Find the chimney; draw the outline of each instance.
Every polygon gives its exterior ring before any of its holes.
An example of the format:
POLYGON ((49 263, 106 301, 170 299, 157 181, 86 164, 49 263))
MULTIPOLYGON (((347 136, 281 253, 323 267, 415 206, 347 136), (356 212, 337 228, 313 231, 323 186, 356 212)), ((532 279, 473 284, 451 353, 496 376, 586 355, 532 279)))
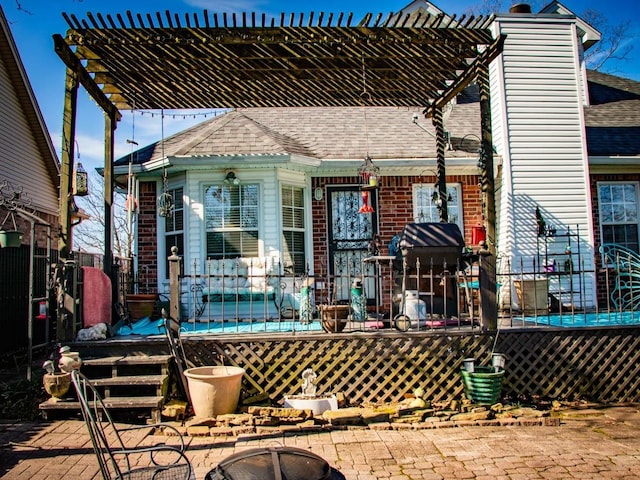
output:
POLYGON ((509 13, 528 13, 528 14, 532 13, 530 5, 525 3, 519 3, 512 5, 509 10, 509 13))

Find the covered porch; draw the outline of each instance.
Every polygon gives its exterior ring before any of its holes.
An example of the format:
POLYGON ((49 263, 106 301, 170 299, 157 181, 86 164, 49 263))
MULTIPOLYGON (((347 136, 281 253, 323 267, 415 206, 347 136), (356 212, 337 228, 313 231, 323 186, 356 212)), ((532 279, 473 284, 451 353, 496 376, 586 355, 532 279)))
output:
MULTIPOLYGON (((483 329, 496 329, 495 265, 495 219, 488 76, 488 65, 500 52, 505 37, 494 38, 489 28, 491 17, 458 18, 418 11, 385 17, 368 15, 356 25, 350 15, 320 15, 317 20, 283 16, 268 23, 265 18, 210 15, 206 13, 183 19, 171 15, 114 17, 88 15, 86 21, 67 16, 70 29, 65 38, 55 35, 56 50, 68 68, 68 87, 66 93, 63 140, 69 148, 63 150, 62 161, 63 193, 70 185, 69 176, 73 169, 73 141, 77 87, 82 85, 105 112, 105 207, 109 218, 115 181, 113 170, 113 137, 120 109, 221 108, 283 106, 351 106, 364 107, 421 105, 425 116, 432 119, 437 137, 435 175, 441 221, 448 221, 445 158, 446 138, 443 126, 443 109, 470 81, 477 80, 480 87, 483 202, 484 229, 487 233, 486 264, 478 274, 482 276, 477 316, 483 329), (367 74, 366 86, 362 81, 363 69, 367 74), (203 61, 204 57, 215 59, 214 63, 203 61), (145 71, 143 78, 134 72, 145 71)), ((75 303, 60 301, 58 313, 58 340, 72 339, 78 326, 65 306, 75 303)), ((65 260, 69 247, 68 197, 61 195, 61 261, 65 260)), ((111 233, 109 225, 105 232, 105 272, 113 278, 111 251, 111 233)), ((148 264, 147 275, 156 275, 155 258, 141 255, 138 262, 148 264)), ((171 298, 171 316, 180 318, 183 303, 171 298)), ((169 174, 175 166, 164 157, 158 167, 169 174)), ((295 283, 289 292, 295 303, 295 283)), ((70 292, 63 292, 58 298, 68 297, 70 292)))

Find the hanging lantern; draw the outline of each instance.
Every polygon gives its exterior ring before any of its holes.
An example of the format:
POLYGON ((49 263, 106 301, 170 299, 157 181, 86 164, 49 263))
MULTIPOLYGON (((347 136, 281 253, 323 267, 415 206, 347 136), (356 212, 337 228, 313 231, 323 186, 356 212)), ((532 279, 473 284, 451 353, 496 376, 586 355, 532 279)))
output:
POLYGON ((171 194, 165 191, 158 198, 157 207, 158 205, 158 212, 159 216, 164 217, 170 217, 173 213, 174 206, 173 202, 173 198, 171 194))
POLYGON ((88 195, 88 175, 82 164, 78 162, 75 169, 74 173, 73 184, 73 195, 78 196, 84 196, 88 195))
POLYGON ((378 188, 379 184, 380 171, 378 167, 373 164, 371 157, 368 154, 359 168, 359 174, 361 178, 361 189, 373 189, 378 188))
POLYGON ((169 191, 167 173, 165 168, 163 175, 163 192, 158 198, 157 204, 158 212, 159 216, 164 217, 169 217, 173 215, 174 203, 173 197, 169 191))

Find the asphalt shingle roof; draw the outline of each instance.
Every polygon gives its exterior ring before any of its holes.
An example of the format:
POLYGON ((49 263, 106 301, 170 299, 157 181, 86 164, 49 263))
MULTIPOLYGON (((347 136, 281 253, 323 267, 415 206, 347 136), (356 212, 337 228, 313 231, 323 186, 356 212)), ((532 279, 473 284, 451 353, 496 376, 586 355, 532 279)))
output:
POLYGON ((585 108, 585 118, 587 134, 587 146, 590 156, 640 156, 640 82, 595 71, 588 71, 589 96, 591 105, 585 108))
MULTIPOLYGON (((411 121, 414 115, 418 113, 418 122, 430 132, 435 133, 430 120, 422 118, 422 107, 276 107, 272 108, 244 108, 230 111, 164 139, 164 151, 167 156, 188 157, 280 155, 297 155, 320 160, 361 160, 367 153, 374 159, 403 159, 436 158, 435 138, 411 121)), ((585 107, 588 152, 592 156, 640 156, 640 82, 589 70, 588 81, 591 106, 585 107)), ((477 150, 480 131, 479 105, 477 88, 472 84, 459 97, 446 122, 446 128, 450 132, 453 149, 446 152, 446 158, 474 156, 477 150)), ((136 151, 134 158, 135 163, 142 163, 162 157, 161 141, 136 151)), ((128 156, 118 160, 117 165, 127 164, 128 156)))

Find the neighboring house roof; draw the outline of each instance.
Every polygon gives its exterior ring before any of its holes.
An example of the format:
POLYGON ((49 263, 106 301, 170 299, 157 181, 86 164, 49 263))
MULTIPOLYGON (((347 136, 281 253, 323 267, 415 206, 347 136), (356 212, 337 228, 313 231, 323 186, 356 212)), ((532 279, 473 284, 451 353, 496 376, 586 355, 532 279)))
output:
POLYGON ((640 82, 594 71, 588 71, 588 79, 590 106, 585 108, 585 119, 587 130, 587 146, 590 156, 640 156, 640 82))
POLYGON ((3 127, 8 136, 0 139, 5 157, 0 164, 0 177, 11 182, 20 184, 13 187, 23 187, 26 194, 29 194, 34 203, 35 208, 53 214, 58 213, 59 162, 45 123, 21 60, 3 11, 0 6, 0 73, 3 73, 1 80, 6 82, 1 89, 3 97, 0 103, 3 107, 0 111, 0 123, 10 125, 15 129, 29 129, 24 135, 14 136, 15 132, 3 127), (38 158, 34 159, 29 158, 26 164, 24 157, 29 151, 24 144, 19 143, 27 140, 33 145, 38 158), (43 187, 45 180, 38 176, 36 170, 40 170, 42 175, 46 175, 51 191, 43 187), (32 169, 29 161, 43 162, 32 169), (19 178, 23 178, 32 183, 21 182, 19 178))
MULTIPOLYGON (((320 160, 348 160, 361 159, 367 152, 374 159, 431 159, 436 157, 435 139, 412 122, 412 116, 417 113, 420 124, 433 133, 431 121, 422 117, 420 108, 369 107, 337 107, 293 108, 284 107, 233 110, 164 139, 164 152, 167 157, 209 157, 205 161, 210 162, 210 157, 238 156, 297 155, 320 160)), ((594 71, 587 71, 591 105, 585 108, 588 152, 592 156, 621 156, 640 155, 640 82, 594 71)), ((477 85, 472 84, 459 95, 446 121, 446 129, 450 132, 453 149, 446 152, 446 158, 467 158, 476 156, 480 132, 479 99, 477 85)), ((134 163, 144 163, 162 158, 162 142, 159 141, 133 153, 134 163)), ((129 155, 118 160, 115 165, 124 165, 130 161, 129 155)))

